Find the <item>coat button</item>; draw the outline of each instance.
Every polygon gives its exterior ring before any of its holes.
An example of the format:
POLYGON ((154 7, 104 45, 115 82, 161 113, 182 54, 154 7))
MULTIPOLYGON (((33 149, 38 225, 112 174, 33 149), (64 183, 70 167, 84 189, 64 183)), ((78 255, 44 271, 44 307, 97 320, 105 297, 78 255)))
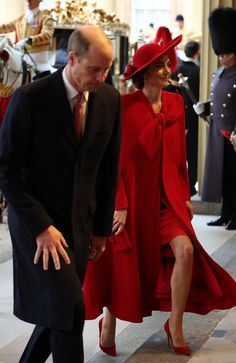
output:
POLYGON ((233 88, 236 88, 236 84, 233 84, 233 88))
POLYGON ((223 103, 223 107, 226 107, 228 105, 225 103, 223 103))
POLYGON ((221 118, 224 118, 224 114, 221 114, 221 118))
POLYGON ((210 95, 213 96, 213 92, 211 92, 210 95))
POLYGON ((210 102, 210 105, 213 106, 213 102, 210 102))
POLYGON ((227 95, 230 99, 231 95, 229 92, 227 95))
POLYGON ((210 116, 213 116, 213 113, 210 113, 210 116))

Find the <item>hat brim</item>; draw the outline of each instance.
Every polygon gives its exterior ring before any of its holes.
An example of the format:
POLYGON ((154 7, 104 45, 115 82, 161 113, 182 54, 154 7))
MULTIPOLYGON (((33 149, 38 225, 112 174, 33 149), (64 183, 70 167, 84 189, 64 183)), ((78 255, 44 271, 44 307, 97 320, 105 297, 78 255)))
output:
POLYGON ((127 80, 131 78, 146 68, 158 59, 165 55, 171 50, 177 46, 181 41, 182 39, 182 35, 179 35, 168 43, 168 44, 164 46, 162 51, 155 55, 147 62, 132 73, 126 76, 124 75, 124 80, 127 80))

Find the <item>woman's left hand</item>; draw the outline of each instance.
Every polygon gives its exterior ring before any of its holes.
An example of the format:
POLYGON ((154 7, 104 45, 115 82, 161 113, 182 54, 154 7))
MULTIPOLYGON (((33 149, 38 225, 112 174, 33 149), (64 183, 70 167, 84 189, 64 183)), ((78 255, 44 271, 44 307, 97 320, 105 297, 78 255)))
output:
POLYGON ((191 202, 192 201, 187 200, 189 201, 186 201, 186 205, 190 219, 191 221, 193 217, 193 206, 191 202))

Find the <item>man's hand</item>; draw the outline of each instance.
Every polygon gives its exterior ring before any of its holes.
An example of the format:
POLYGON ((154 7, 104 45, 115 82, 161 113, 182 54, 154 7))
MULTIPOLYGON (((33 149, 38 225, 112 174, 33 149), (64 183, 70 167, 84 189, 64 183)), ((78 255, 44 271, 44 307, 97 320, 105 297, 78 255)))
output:
POLYGON ((15 48, 20 49, 18 50, 22 50, 28 43, 28 38, 24 38, 20 40, 15 44, 15 48))
POLYGON ((61 256, 65 262, 65 263, 69 264, 70 260, 65 249, 68 245, 63 236, 55 227, 51 225, 45 230, 37 236, 36 240, 37 244, 37 249, 34 258, 34 264, 38 263, 41 256, 43 253, 43 269, 48 270, 50 254, 53 260, 56 271, 61 268, 59 256, 61 256))
POLYGON ((123 209, 114 212, 113 221, 113 225, 112 232, 116 235, 121 234, 124 229, 126 223, 127 213, 127 209, 123 209))
POLYGON ((93 236, 91 243, 91 244, 89 252, 89 257, 88 255, 89 260, 96 260, 101 257, 101 256, 105 250, 106 246, 106 243, 107 237, 97 236, 93 236))
POLYGON ((186 205, 190 219, 191 221, 193 217, 193 206, 191 202, 192 201, 186 201, 186 205))
POLYGON ((199 115, 203 114, 205 110, 204 103, 202 102, 198 102, 195 104, 193 104, 193 108, 196 114, 199 115))

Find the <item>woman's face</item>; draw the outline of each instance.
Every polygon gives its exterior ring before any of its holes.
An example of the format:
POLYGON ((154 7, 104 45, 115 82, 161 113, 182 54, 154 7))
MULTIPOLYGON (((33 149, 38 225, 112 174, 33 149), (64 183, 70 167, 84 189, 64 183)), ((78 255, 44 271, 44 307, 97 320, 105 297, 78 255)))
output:
POLYGON ((164 56, 155 61, 155 62, 148 67, 144 75, 144 86, 150 86, 159 88, 163 88, 169 85, 169 81, 171 73, 170 64, 170 63, 169 59, 167 55, 164 55, 164 56))

